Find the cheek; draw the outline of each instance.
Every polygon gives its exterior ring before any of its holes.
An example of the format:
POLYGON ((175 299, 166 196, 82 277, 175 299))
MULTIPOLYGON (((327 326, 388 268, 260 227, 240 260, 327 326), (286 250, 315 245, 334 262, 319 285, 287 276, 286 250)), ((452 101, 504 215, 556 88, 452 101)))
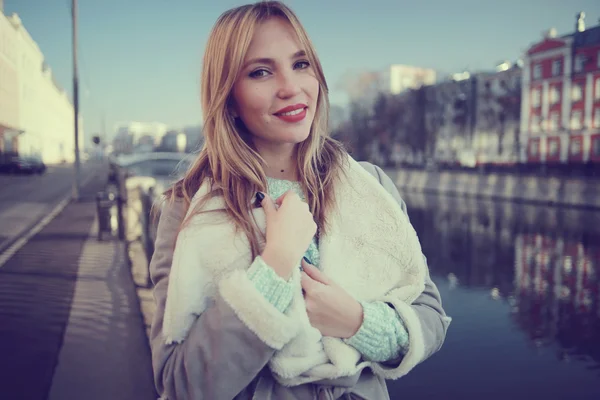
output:
POLYGON ((315 77, 311 76, 309 78, 308 77, 309 81, 307 84, 308 89, 308 93, 311 99, 316 102, 319 92, 319 83, 318 81, 315 77))
POLYGON ((238 88, 235 93, 236 104, 238 105, 239 114, 248 118, 254 118, 258 117, 262 114, 268 113, 270 105, 270 98, 264 87, 257 85, 243 85, 238 88))

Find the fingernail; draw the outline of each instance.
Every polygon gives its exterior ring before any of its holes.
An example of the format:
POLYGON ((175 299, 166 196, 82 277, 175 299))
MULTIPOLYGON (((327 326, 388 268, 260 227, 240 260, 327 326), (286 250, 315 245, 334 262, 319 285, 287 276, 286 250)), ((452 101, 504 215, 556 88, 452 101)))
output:
POLYGON ((305 256, 304 255, 303 259, 306 263, 310 264, 310 260, 305 256))
POLYGON ((256 195, 256 205, 259 206, 260 206, 262 202, 265 197, 265 195, 261 192, 257 192, 256 195))

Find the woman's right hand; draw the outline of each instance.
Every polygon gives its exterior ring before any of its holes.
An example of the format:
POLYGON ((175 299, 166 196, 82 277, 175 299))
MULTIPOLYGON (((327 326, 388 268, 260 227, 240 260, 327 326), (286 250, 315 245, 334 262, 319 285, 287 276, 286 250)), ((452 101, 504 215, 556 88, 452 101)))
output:
POLYGON ((298 266, 304 254, 316 232, 317 226, 307 204, 294 192, 290 190, 285 193, 274 202, 269 196, 265 196, 261 203, 266 216, 266 244, 261 256, 268 266, 274 269, 276 273, 287 281, 291 275, 294 268, 298 266))

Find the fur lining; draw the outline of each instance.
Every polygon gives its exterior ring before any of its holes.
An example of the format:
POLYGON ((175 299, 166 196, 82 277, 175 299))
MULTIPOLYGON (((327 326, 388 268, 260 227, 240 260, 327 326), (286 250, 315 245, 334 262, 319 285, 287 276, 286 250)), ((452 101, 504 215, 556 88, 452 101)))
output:
MULTIPOLYGON (((298 323, 278 310, 265 299, 263 295, 256 290, 253 283, 249 280, 245 271, 237 270, 220 281, 219 286, 219 291, 222 297, 235 312, 239 319, 262 340, 268 345, 274 349, 279 350, 297 334, 298 328, 298 323)), ((299 279, 299 273, 296 273, 296 279, 299 279)))
MULTIPOLYGON (((320 332, 310 325, 300 287, 299 271, 295 271, 292 280, 296 294, 286 314, 279 313, 256 289, 245 273, 252 262, 247 239, 240 233, 236 233, 231 223, 218 211, 224 207, 222 199, 214 197, 204 208, 216 211, 194 215, 181 233, 176 245, 168 292, 163 330, 167 340, 181 341, 186 337, 194 320, 207 306, 209 299, 219 293, 244 323, 266 343, 277 350, 269 364, 275 378, 282 384, 289 386, 352 375, 368 366, 387 379, 403 376, 424 358, 424 346, 419 319, 410 305, 423 291, 427 272, 417 235, 400 206, 373 175, 349 157, 344 173, 335 187, 336 207, 329 216, 329 231, 320 237, 319 248, 322 271, 358 300, 367 301, 382 300, 394 305, 405 323, 410 336, 410 349, 399 366, 392 369, 376 363, 362 362, 359 352, 339 339, 321 336, 320 332)), ((264 232, 265 224, 264 211, 258 207, 253 212, 259 228, 264 232)), ((208 188, 202 187, 193 199, 191 210, 208 188)))
POLYGON ((379 374, 386 379, 397 379, 405 375, 424 359, 425 355, 425 346, 423 338, 423 334, 420 320, 415 310, 410 305, 392 298, 386 300, 391 303, 399 314, 403 321, 405 327, 409 334, 409 350, 404 356, 399 366, 393 369, 383 367, 379 364, 372 365, 374 372, 379 374))

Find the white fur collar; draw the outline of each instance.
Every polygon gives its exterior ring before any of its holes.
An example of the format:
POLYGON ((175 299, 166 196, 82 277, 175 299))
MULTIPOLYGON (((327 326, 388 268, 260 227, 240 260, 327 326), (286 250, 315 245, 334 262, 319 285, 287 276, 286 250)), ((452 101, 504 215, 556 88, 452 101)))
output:
MULTIPOLYGON (((336 208, 329 217, 330 227, 328 233, 320 238, 319 248, 322 270, 356 299, 364 301, 384 301, 392 304, 400 314, 409 332, 410 348, 399 367, 390 370, 376 363, 363 362, 359 353, 341 340, 322 336, 308 321, 301 291, 298 271, 291 277, 296 293, 289 309, 284 316, 268 303, 249 281, 245 272, 252 262, 248 242, 242 233, 237 234, 222 212, 209 212, 195 215, 179 235, 170 275, 163 331, 168 343, 179 342, 185 339, 194 320, 208 305, 210 299, 219 293, 234 310, 240 319, 264 341, 277 350, 269 365, 275 377, 282 383, 289 386, 320 380, 352 375, 368 366, 386 378, 395 378, 405 374, 424 357, 420 321, 410 305, 423 291, 426 277, 426 267, 417 236, 406 215, 394 199, 375 178, 354 160, 349 158, 342 178, 335 187, 336 208)), ((222 198, 213 198, 205 204, 204 210, 222 210, 224 206, 222 198)), ((253 211, 260 229, 264 232, 265 226, 264 212, 259 208, 253 211)), ((203 186, 194 198, 190 210, 208 189, 203 186)))

